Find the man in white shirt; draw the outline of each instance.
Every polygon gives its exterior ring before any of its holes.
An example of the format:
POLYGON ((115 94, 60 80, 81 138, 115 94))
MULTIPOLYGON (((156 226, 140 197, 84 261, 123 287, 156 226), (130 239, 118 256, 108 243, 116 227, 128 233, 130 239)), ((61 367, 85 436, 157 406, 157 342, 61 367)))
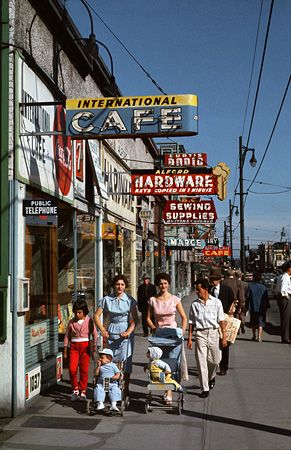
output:
POLYGON ((200 397, 205 398, 209 396, 209 390, 214 388, 216 371, 221 359, 220 342, 219 327, 221 330, 222 336, 221 343, 221 347, 226 347, 227 343, 226 339, 223 307, 221 301, 208 293, 210 289, 208 280, 204 279, 196 280, 196 290, 198 297, 192 304, 190 308, 189 319, 189 334, 187 347, 192 350, 192 334, 195 329, 195 354, 199 375, 201 390, 200 397))
POLYGON ((281 335, 281 339, 282 343, 291 344, 291 282, 290 278, 291 274, 291 260, 282 266, 283 274, 278 277, 276 286, 277 300, 280 313, 281 335))

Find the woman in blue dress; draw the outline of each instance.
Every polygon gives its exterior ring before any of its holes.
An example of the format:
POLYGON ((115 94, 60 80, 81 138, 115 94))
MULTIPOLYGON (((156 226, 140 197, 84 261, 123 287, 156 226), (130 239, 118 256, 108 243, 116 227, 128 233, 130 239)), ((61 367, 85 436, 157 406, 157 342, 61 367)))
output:
POLYGON ((128 284, 127 278, 123 275, 116 275, 113 280, 112 285, 114 289, 114 293, 104 297, 98 301, 97 309, 94 315, 94 320, 96 325, 101 332, 101 336, 107 339, 108 346, 113 352, 113 361, 125 361, 124 369, 125 395, 128 395, 128 390, 131 371, 132 373, 132 358, 134 346, 134 330, 138 321, 137 302, 132 297, 124 292, 128 284), (99 317, 103 314, 108 317, 108 327, 106 328, 99 317))

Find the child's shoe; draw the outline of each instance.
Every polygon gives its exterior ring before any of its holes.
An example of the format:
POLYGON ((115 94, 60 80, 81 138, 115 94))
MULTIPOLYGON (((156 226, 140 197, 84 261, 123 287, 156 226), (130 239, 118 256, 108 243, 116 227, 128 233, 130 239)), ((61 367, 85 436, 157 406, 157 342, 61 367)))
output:
POLYGON ((99 410, 97 411, 104 409, 105 407, 103 402, 99 401, 97 404, 97 406, 96 410, 99 410))
POLYGON ((74 390, 71 395, 71 401, 75 401, 79 399, 79 391, 75 390, 74 390))
POLYGON ((114 411, 119 412, 119 410, 117 406, 116 402, 112 402, 110 409, 110 411, 114 411))
POLYGON ((79 400, 83 401, 87 401, 86 393, 85 392, 81 392, 79 399, 79 400))

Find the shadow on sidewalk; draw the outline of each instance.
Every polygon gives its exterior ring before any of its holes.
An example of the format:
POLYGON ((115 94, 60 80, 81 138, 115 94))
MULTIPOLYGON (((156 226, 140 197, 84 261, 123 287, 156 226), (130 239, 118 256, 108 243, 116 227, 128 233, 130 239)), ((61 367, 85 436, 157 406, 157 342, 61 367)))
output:
MULTIPOLYGON (((70 396, 71 398, 71 387, 67 386, 62 383, 55 385, 40 394, 40 399, 41 397, 49 399, 55 404, 75 410, 79 414, 86 414, 86 402, 78 401, 71 401, 70 396)), ((34 409, 34 405, 31 404, 30 411, 34 409)), ((39 413, 39 408, 36 403, 35 407, 39 413)))
POLYGON ((183 415, 205 420, 210 421, 238 426, 245 428, 253 429, 274 434, 285 436, 291 436, 291 429, 288 429, 271 426, 266 425, 258 423, 234 419, 227 417, 218 416, 214 415, 201 413, 187 410, 183 410, 183 415))

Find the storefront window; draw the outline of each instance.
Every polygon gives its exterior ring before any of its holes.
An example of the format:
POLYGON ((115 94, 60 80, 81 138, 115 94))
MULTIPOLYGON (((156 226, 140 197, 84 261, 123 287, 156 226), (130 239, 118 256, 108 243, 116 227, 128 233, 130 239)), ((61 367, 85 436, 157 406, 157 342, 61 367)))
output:
POLYGON ((94 216, 87 214, 78 213, 77 218, 77 286, 78 296, 84 298, 88 305, 89 311, 93 312, 95 309, 95 252, 96 230, 96 220, 94 216))
POLYGON ((52 226, 41 226, 41 219, 33 221, 28 217, 26 229, 26 243, 25 247, 26 261, 26 267, 25 276, 30 279, 30 310, 26 314, 26 325, 51 318, 57 315, 57 271, 56 242, 57 228, 52 226))

